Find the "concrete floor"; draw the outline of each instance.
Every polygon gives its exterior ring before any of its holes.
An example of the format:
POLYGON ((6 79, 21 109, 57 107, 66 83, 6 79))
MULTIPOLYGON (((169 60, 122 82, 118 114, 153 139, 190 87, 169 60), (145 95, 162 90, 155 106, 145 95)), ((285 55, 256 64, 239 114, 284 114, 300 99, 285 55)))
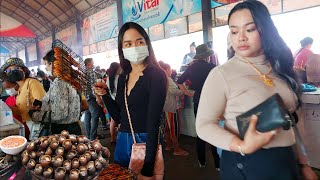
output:
MULTIPOLYGON (((196 144, 196 139, 192 137, 181 135, 179 139, 180 144, 183 149, 187 150, 190 154, 184 157, 182 156, 174 156, 172 151, 166 151, 165 158, 165 172, 167 180, 219 180, 219 173, 215 169, 214 165, 213 158, 209 153, 209 148, 207 148, 207 166, 204 168, 199 168, 195 150, 196 144)), ((110 137, 109 130, 102 130, 101 126, 99 126, 98 134, 104 136, 104 138, 100 140, 103 146, 108 147, 112 155, 110 160, 111 164, 113 160, 113 153, 116 147, 110 145, 110 137)))

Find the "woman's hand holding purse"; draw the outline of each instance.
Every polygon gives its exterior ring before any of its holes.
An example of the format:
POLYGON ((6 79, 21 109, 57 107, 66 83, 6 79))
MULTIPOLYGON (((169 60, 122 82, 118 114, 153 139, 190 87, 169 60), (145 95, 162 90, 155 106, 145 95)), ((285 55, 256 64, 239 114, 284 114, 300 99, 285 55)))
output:
POLYGON ((242 140, 237 137, 234 138, 231 144, 230 149, 235 152, 238 152, 243 155, 253 153, 260 149, 264 146, 268 144, 277 133, 281 129, 273 130, 268 132, 262 133, 257 131, 256 129, 256 125, 258 121, 258 119, 256 115, 252 115, 250 121, 249 127, 245 134, 244 139, 245 140, 242 140))

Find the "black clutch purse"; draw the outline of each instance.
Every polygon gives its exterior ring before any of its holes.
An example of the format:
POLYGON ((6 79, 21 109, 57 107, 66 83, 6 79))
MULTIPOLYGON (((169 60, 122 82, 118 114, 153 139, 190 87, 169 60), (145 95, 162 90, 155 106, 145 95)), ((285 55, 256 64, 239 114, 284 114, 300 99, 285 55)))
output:
POLYGON ((267 132, 281 127, 285 130, 289 130, 292 124, 292 118, 288 112, 284 107, 284 104, 279 94, 275 94, 263 102, 247 112, 236 117, 238 127, 240 135, 240 138, 243 139, 246 132, 249 126, 250 120, 252 115, 256 115, 258 117, 258 121, 256 127, 257 131, 262 132, 267 132))

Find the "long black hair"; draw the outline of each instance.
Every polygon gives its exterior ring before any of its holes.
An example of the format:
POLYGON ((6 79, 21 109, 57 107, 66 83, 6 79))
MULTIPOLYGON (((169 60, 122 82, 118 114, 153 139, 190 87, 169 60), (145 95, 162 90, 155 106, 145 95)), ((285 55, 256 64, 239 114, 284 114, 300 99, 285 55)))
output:
POLYGON ((293 68, 294 59, 291 51, 288 47, 284 41, 280 36, 277 29, 274 24, 272 20, 269 12, 266 6, 262 3, 258 1, 254 0, 248 0, 238 4, 230 11, 228 19, 228 24, 233 13, 237 11, 245 9, 249 10, 253 18, 255 24, 259 33, 261 40, 262 47, 267 60, 269 61, 272 67, 274 72, 287 82, 288 84, 297 95, 300 105, 300 99, 299 99, 301 92, 300 87, 297 82, 295 74, 293 68))
POLYGON ((152 66, 156 67, 160 69, 159 65, 156 59, 152 46, 150 39, 148 35, 145 31, 143 27, 142 28, 139 24, 132 22, 126 22, 121 28, 119 32, 118 41, 118 52, 120 60, 120 65, 123 71, 127 73, 131 71, 131 66, 130 62, 126 59, 125 59, 123 54, 122 47, 123 37, 125 33, 128 29, 135 29, 142 35, 146 42, 148 48, 149 54, 149 55, 143 62, 145 65, 152 66))
POLYGON ((110 90, 113 94, 115 90, 115 79, 117 72, 120 67, 120 64, 116 62, 112 62, 114 63, 111 63, 109 68, 108 71, 109 75, 107 76, 109 76, 109 80, 110 90))
POLYGON ((48 51, 47 53, 43 58, 43 60, 45 60, 49 62, 49 63, 53 63, 55 59, 54 55, 54 51, 52 50, 48 51))

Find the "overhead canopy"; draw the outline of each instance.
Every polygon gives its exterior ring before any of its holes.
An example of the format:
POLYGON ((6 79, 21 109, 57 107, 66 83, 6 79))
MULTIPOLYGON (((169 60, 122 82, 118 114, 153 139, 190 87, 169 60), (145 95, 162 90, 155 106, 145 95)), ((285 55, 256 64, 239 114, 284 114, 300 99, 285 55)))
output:
MULTIPOLYGON (((103 6, 103 4, 109 3, 109 4, 117 2, 114 0, 1 0, 0 17, 1 15, 0 27, 1 25, 0 34, 0 41, 1 45, 10 51, 12 51, 19 47, 21 48, 26 42, 25 38, 33 38, 36 36, 40 36, 52 31, 54 29, 58 28, 67 23, 75 19, 77 15, 81 15, 95 9, 95 7, 103 6), (7 25, 8 19, 15 19, 8 25, 7 25), (20 37, 17 39, 13 39, 13 37, 20 37), (2 18, 6 19, 7 21, 3 21, 2 18)), ((28 43, 31 40, 27 40, 28 43)))

